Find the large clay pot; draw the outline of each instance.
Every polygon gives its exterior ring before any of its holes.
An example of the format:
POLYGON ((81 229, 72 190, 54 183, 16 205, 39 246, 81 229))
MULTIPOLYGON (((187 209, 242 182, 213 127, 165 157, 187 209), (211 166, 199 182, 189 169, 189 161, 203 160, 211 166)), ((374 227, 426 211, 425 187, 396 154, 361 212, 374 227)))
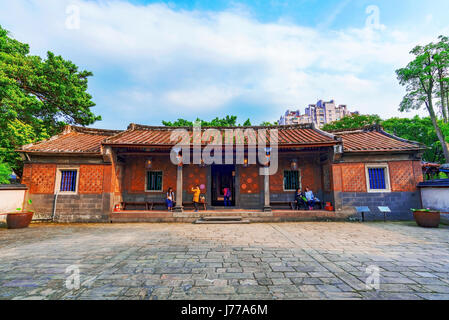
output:
POLYGON ((440 212, 434 211, 427 212, 419 211, 414 211, 413 214, 415 220, 418 225, 422 227, 429 228, 438 228, 440 223, 440 212))
POLYGON ((8 229, 15 229, 24 228, 28 227, 33 217, 33 212, 21 212, 17 213, 11 213, 7 214, 7 225, 8 229))

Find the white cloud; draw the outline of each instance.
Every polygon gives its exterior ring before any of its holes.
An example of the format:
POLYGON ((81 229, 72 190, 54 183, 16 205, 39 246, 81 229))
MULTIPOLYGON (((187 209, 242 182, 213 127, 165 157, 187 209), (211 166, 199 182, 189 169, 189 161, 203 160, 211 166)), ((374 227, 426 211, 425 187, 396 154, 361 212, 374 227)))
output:
POLYGON ((125 121, 157 124, 168 115, 192 118, 197 116, 212 117, 223 111, 224 106, 233 107, 237 102, 259 107, 252 118, 272 120, 277 119, 287 106, 296 106, 302 109, 319 98, 328 99, 332 98, 364 113, 378 113, 385 116, 398 115, 397 108, 403 93, 395 78, 394 70, 406 64, 409 59, 408 52, 416 43, 434 40, 438 33, 426 32, 419 33, 389 28, 382 31, 371 30, 364 27, 333 31, 281 22, 273 23, 262 23, 256 20, 244 9, 238 7, 228 11, 217 12, 176 10, 163 4, 135 5, 120 1, 60 1, 54 0, 0 1, 0 6, 10 8, 0 11, 0 19, 5 27, 11 30, 15 38, 30 44, 34 53, 43 54, 49 49, 68 58, 99 75, 106 74, 110 75, 104 83, 95 83, 103 88, 100 93, 92 92, 107 126, 125 121), (66 7, 69 3, 80 7, 80 30, 65 29, 66 7), (115 89, 107 90, 111 82, 116 82, 115 89), (104 112, 110 108, 114 112, 104 112))

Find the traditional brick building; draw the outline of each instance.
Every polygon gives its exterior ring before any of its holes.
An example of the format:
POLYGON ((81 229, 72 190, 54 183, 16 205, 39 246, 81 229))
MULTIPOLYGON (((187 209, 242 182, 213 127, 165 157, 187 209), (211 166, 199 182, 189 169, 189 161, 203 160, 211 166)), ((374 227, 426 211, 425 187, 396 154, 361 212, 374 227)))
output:
MULTIPOLYGON (((311 125, 284 126, 264 128, 255 126, 251 129, 278 129, 278 168, 275 174, 268 176, 259 175, 260 161, 255 164, 248 164, 248 145, 256 141, 258 137, 244 136, 242 141, 234 137, 223 145, 230 146, 234 159, 240 152, 244 162, 240 164, 193 164, 175 165, 170 159, 170 153, 175 143, 169 138, 175 128, 146 126, 131 124, 126 131, 103 130, 69 126, 60 134, 48 140, 22 147, 20 151, 25 161, 22 182, 30 188, 26 197, 32 199, 37 218, 47 218, 54 215, 56 221, 108 221, 124 219, 123 221, 183 221, 193 219, 196 215, 192 213, 188 202, 192 201, 192 186, 199 185, 210 209, 223 209, 223 197, 222 190, 224 186, 232 189, 231 205, 256 220, 305 219, 312 217, 333 218, 343 219, 355 214, 354 206, 370 206, 374 217, 377 206, 388 205, 392 210, 391 219, 407 219, 411 217, 409 208, 420 207, 420 196, 416 186, 422 181, 421 164, 421 153, 424 146, 389 135, 377 126, 346 132, 325 133, 311 125), (316 196, 325 202, 332 202, 335 212, 313 211, 298 212, 277 207, 294 200, 294 189, 307 187, 313 190, 316 196), (177 209, 173 213, 164 211, 163 206, 151 208, 163 202, 168 186, 176 191, 177 209), (117 204, 128 202, 130 210, 114 212, 117 204), (139 203, 147 203, 149 207, 138 207, 139 203), (242 152, 236 141, 240 141, 244 148, 242 152)), ((208 143, 202 140, 201 149, 207 148, 208 143)), ((192 129, 184 128, 192 137, 192 129)))

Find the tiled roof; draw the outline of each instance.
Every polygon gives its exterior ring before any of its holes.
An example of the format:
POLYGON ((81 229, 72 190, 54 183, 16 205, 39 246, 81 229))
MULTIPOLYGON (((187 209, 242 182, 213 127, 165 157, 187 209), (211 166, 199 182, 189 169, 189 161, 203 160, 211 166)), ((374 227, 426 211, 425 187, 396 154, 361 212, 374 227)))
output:
MULTIPOLYGON (((142 146, 169 147, 174 145, 175 141, 170 141, 171 134, 175 128, 167 127, 154 127, 131 124, 126 131, 95 129, 72 126, 67 126, 64 132, 47 140, 24 146, 18 151, 25 152, 58 153, 101 153, 101 145, 142 146)), ((258 129, 278 129, 278 136, 279 146, 290 147, 303 147, 330 146, 343 142, 344 152, 383 152, 416 151, 423 150, 425 146, 416 142, 409 141, 390 135, 377 126, 349 131, 344 131, 329 133, 317 129, 312 125, 295 125, 291 126, 263 127, 251 127, 256 133, 258 129)), ((236 137, 235 143, 256 143, 258 134, 249 134, 246 139, 243 134, 236 137)), ((217 128, 223 135, 223 139, 227 138, 223 131, 227 129, 248 129, 242 126, 235 128, 217 128)), ((188 128, 181 129, 188 129, 192 140, 192 130, 188 128)), ((233 142, 224 140, 224 144, 233 142)))
MULTIPOLYGON (((298 125, 296 126, 258 127, 250 127, 256 131, 244 138, 243 132, 236 134, 235 144, 243 143, 255 143, 257 140, 257 129, 267 129, 267 136, 269 141, 269 129, 278 129, 278 141, 279 145, 328 145, 337 144, 338 140, 331 134, 318 130, 309 125, 298 125)), ((172 133, 174 129, 187 129, 189 133, 192 142, 192 129, 187 128, 154 127, 131 124, 126 131, 111 137, 105 140, 103 144, 112 145, 140 145, 163 146, 171 146, 177 143, 170 139, 172 133)), ((224 143, 231 143, 234 141, 226 141, 225 129, 241 129, 242 131, 248 128, 242 127, 236 127, 234 128, 212 128, 220 131, 224 143)), ((203 128, 203 134, 205 130, 211 128, 203 128)), ((213 141, 212 137, 207 141, 213 141)))
POLYGON ((54 153, 100 153, 102 141, 109 136, 114 135, 121 131, 111 130, 95 129, 72 126, 66 126, 64 132, 47 140, 23 146, 19 151, 31 152, 54 153))
POLYGON ((425 146, 419 143, 403 139, 392 135, 385 132, 381 127, 376 125, 376 126, 367 127, 362 129, 348 131, 332 132, 336 135, 342 137, 344 152, 378 152, 401 151, 416 151, 427 148, 425 146))

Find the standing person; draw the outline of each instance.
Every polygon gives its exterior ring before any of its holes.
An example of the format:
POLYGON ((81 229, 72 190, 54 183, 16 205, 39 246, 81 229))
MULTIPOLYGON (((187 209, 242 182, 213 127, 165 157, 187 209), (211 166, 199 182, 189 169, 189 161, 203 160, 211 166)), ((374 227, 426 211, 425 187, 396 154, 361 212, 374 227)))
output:
POLYGON ((195 185, 197 186, 194 188, 192 188, 193 196, 193 203, 195 208, 195 212, 198 212, 198 208, 199 198, 201 191, 199 185, 195 185))
POLYGON ((224 198, 224 206, 230 206, 230 202, 231 192, 229 188, 227 187, 226 186, 223 190, 224 198))
POLYGON ((172 211, 173 209, 173 205, 175 201, 175 195, 172 188, 170 186, 166 194, 166 204, 169 211, 172 211))
POLYGON ((315 204, 318 199, 319 198, 316 198, 311 190, 307 187, 306 187, 305 191, 305 196, 307 200, 307 203, 309 207, 309 210, 313 210, 315 204))

